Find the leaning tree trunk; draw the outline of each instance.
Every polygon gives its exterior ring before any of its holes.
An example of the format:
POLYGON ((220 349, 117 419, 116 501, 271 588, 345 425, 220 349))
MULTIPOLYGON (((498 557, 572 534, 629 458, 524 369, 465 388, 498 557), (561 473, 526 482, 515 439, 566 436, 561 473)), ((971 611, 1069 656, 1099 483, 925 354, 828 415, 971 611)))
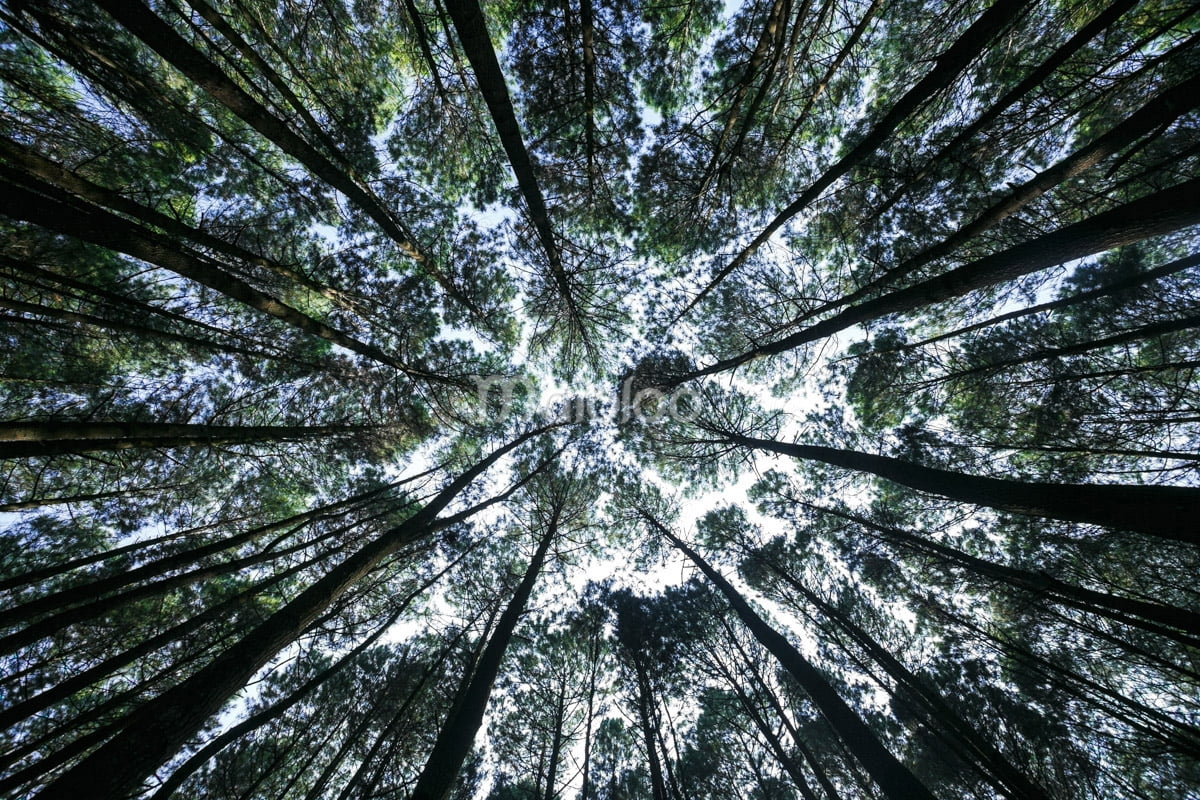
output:
POLYGON ((33 422, 0 422, 0 459, 35 457, 109 450, 293 442, 319 438, 352 435, 387 430, 389 426, 365 425, 253 426, 160 423, 156 422, 100 422, 37 421, 33 422))
POLYGON ((722 432, 728 443, 872 474, 907 487, 961 502, 976 504, 1014 513, 1097 525, 1180 541, 1199 542, 1200 536, 1195 521, 1200 518, 1200 488, 1180 486, 1035 483, 979 476, 922 466, 895 458, 822 446, 792 444, 722 432))
POLYGON ((1194 179, 1139 199, 957 268, 909 287, 849 307, 830 318, 785 337, 675 378, 676 384, 729 370, 760 357, 779 354, 828 337, 852 326, 951 299, 1054 266, 1156 236, 1167 234, 1200 223, 1200 179, 1194 179))
POLYGON ((816 200, 826 189, 873 153, 907 119, 935 95, 952 84, 962 72, 990 43, 995 35, 1022 13, 1031 0, 998 0, 977 19, 948 50, 938 57, 933 69, 892 106, 886 115, 844 156, 824 173, 795 200, 784 209, 696 295, 676 318, 684 316, 715 288, 717 284, 740 266, 780 228, 816 200))
POLYGON ((888 751, 875 733, 843 699, 825 677, 783 636, 766 623, 727 580, 651 515, 641 512, 645 519, 693 562, 698 569, 718 588, 753 635, 797 681, 849 750, 890 800, 937 800, 934 796, 912 773, 907 767, 888 751))
POLYGON ((1200 642, 1194 636, 1180 637, 1176 630, 1200 636, 1200 613, 1175 606, 1127 597, 1090 589, 1062 581, 1044 572, 1036 572, 989 561, 939 543, 911 532, 883 525, 857 514, 804 503, 805 507, 859 524, 881 535, 895 545, 971 571, 979 575, 1020 589, 1059 604, 1065 605, 1174 638, 1189 646, 1199 646, 1200 642))
POLYGON ((548 428, 539 428, 522 435, 482 459, 444 489, 410 519, 381 535, 333 568, 219 656, 179 684, 150 701, 129 716, 122 731, 49 784, 36 797, 40 800, 73 800, 78 797, 121 798, 137 790, 146 777, 181 748, 261 667, 296 638, 346 591, 389 556, 436 529, 437 517, 471 482, 502 457, 548 428))
POLYGON ((557 536, 557 510, 552 517, 526 572, 512 599, 499 619, 487 646, 484 650, 465 689, 454 701, 451 715, 443 724, 430 754, 408 800, 447 800, 471 748, 480 726, 505 652, 520 617, 523 613, 550 547, 557 536))
MULTIPOLYGON (((140 0, 96 0, 114 19, 213 98, 322 180, 343 194, 366 213, 424 272, 434 278, 450 296, 475 313, 479 313, 477 308, 417 246, 413 237, 357 175, 333 162, 242 89, 203 53, 195 48, 140 0)), ((339 153, 338 161, 347 166, 349 161, 339 153)))
POLYGON ((797 579, 773 561, 759 558, 763 563, 831 622, 851 637, 901 687, 922 706, 936 734, 951 743, 957 742, 984 777, 1006 796, 1016 799, 1043 800, 1048 797, 1045 791, 1014 766, 998 748, 950 705, 937 689, 913 673, 898 659, 846 615, 823 600, 797 579))
POLYGON ((564 301, 574 315, 577 306, 561 258, 561 251, 555 239, 544 197, 535 175, 531 158, 525 145, 507 87, 487 29, 482 10, 476 0, 456 0, 447 3, 447 9, 493 120, 494 125, 526 203, 540 243, 547 256, 555 284, 564 301))
POLYGON ((194 281, 232 299, 294 327, 412 376, 432 380, 448 380, 407 366, 378 348, 346 334, 255 288, 214 260, 181 246, 180 242, 145 228, 116 214, 84 201, 70 202, 62 191, 39 180, 21 176, 0 165, 0 174, 10 181, 0 197, 0 213, 131 256, 194 281))

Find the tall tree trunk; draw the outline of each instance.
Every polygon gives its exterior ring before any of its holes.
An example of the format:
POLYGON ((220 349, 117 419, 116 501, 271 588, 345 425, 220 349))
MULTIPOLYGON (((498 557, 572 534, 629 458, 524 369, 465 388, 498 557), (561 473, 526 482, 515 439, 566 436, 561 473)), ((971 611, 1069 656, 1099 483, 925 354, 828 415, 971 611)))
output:
POLYGON ((905 352, 1016 319, 1041 313, 1056 311, 1099 298, 1112 296, 1125 291, 1154 282, 1161 278, 1181 272, 1200 264, 1200 252, 1099 287, 1055 300, 1012 311, 935 336, 902 345, 886 352, 905 352))
POLYGON ((207 557, 242 545, 275 532, 291 528, 285 536, 291 536, 311 522, 346 515, 356 506, 371 500, 399 485, 395 482, 345 499, 318 506, 284 519, 253 527, 238 533, 183 551, 171 554, 138 566, 132 566, 120 572, 56 591, 0 611, 0 627, 5 627, 47 612, 94 600, 103 595, 149 578, 159 577, 207 557))
MULTIPOLYGON (((905 530, 883 525, 860 515, 803 502, 805 507, 859 524, 879 534, 900 547, 935 557, 945 562, 970 570, 979 575, 1011 585, 1058 603, 1167 635, 1162 626, 1200 635, 1200 613, 1169 605, 1141 600, 1089 589, 1059 580, 1045 572, 1035 572, 1001 564, 977 557, 905 530), (1155 623, 1149 626, 1139 623, 1139 619, 1155 623)), ((1186 644, 1197 647, 1200 643, 1188 637, 1186 644)), ((778 572, 778 565, 767 564, 778 572)))
POLYGON ((1083 147, 1016 187, 947 238, 898 265, 879 278, 830 304, 820 307, 821 313, 853 303, 873 293, 883 286, 891 285, 940 258, 947 256, 971 239, 992 228, 1053 188, 1077 176, 1140 139, 1148 136, 1200 106, 1200 74, 1163 92, 1118 124, 1083 147))
POLYGON ((757 559, 783 580, 832 623, 850 636, 897 684, 925 708, 935 734, 959 744, 983 775, 1007 797, 1034 800, 1047 798, 1046 792, 1012 764, 998 748, 955 710, 935 688, 916 675, 871 636, 848 617, 820 598, 800 581, 772 560, 757 559))
POLYGON ((539 428, 522 435, 483 458, 446 487, 410 519, 373 540, 324 575, 206 666, 132 713, 121 732, 57 778, 35 796, 40 800, 72 800, 79 797, 120 798, 137 789, 143 780, 181 748, 244 683, 283 648, 293 641, 349 588, 399 549, 429 534, 437 522, 437 517, 469 484, 503 456, 550 428, 539 428))
POLYGON ((565 719, 565 699, 566 687, 564 682, 560 687, 555 706, 554 727, 551 744, 548 756, 548 765, 544 800, 554 800, 557 796, 556 786, 559 764, 561 757, 565 719))
POLYGON ((71 331, 76 324, 112 331, 137 334, 144 339, 158 339, 216 353, 234 353, 258 360, 272 360, 304 367, 315 371, 323 369, 322 365, 264 351, 251 349, 121 321, 73 311, 0 297, 0 309, 10 310, 26 316, 8 317, 9 321, 31 326, 54 327, 71 331), (33 317, 44 317, 72 324, 48 323, 33 317))
MULTIPOLYGON (((960 149, 966 142, 993 122, 1006 110, 1040 84, 1087 43, 1114 24, 1121 16, 1137 4, 1137 0, 1115 0, 1086 25, 1081 28, 1020 82, 1006 92, 971 123, 957 132, 951 141, 941 148, 914 177, 908 181, 909 185, 927 175, 934 165, 942 163, 960 149)), ((885 200, 881 207, 874 212, 881 216, 894 205, 902 195, 903 191, 897 191, 885 200)))
POLYGON ((784 727, 794 745, 810 768, 828 800, 841 800, 840 795, 815 753, 808 745, 773 690, 767 683, 754 664, 749 654, 733 634, 731 629, 723 619, 722 624, 751 675, 784 727))
POLYGON ((824 72, 797 115, 795 121, 781 144, 777 155, 772 161, 772 166, 777 162, 778 158, 787 151, 793 138, 807 118, 809 112, 819 97, 823 94, 829 83, 872 24, 883 0, 873 0, 835 57, 824 72))
POLYGON ((591 754, 595 708, 596 686, 596 680, 600 656, 600 637, 594 630, 589 647, 589 673, 583 749, 583 756, 581 786, 579 794, 579 800, 591 800, 592 787, 591 778, 591 754))
POLYGON ((650 514, 642 512, 643 518, 678 549, 718 588, 753 635, 795 679, 854 756, 890 800, 936 800, 927 788, 914 776, 910 770, 886 749, 874 732, 841 697, 825 677, 782 635, 769 626, 750 606, 737 590, 695 552, 650 514))
POLYGON ((576 301, 561 259, 561 249, 556 241, 543 195, 535 174, 530 156, 524 142, 503 74, 489 36, 482 10, 476 0, 454 0, 447 4, 447 9, 483 96, 525 202, 541 245, 548 259, 553 280, 563 300, 574 317, 579 315, 576 301))
POLYGON ((592 0, 580 0, 581 46, 584 75, 585 141, 585 153, 589 191, 594 193, 598 170, 596 163, 596 64, 594 42, 595 27, 592 0))
MULTIPOLYGON (((713 146, 709 162, 703 174, 702 188, 699 193, 704 193, 717 171, 725 145, 737 122, 740 108, 753 83, 759 72, 773 42, 782 36, 781 25, 785 24, 783 17, 788 6, 787 0, 773 0, 753 50, 743 72, 734 89, 722 131, 713 146)), ((764 89, 769 81, 769 75, 764 80, 764 89)), ((736 154, 736 148, 731 155, 732 159, 736 154)))
MULTIPOLYGON (((472 548, 468 548, 462 555, 423 583, 405 597, 382 625, 378 626, 373 633, 336 661, 316 674, 286 697, 259 711, 218 735, 176 768, 150 799, 167 800, 186 779, 228 745, 286 713, 314 690, 339 673, 389 631, 413 600, 431 587, 461 561, 472 548)), ((444 649, 435 664, 424 675, 429 675, 449 653, 449 649, 444 649)), ((464 628, 447 646, 453 646, 466 629, 464 628)), ((418 686, 425 684, 423 679, 418 686)))
POLYGON ((949 271, 911 286, 849 307, 830 318, 780 339, 675 378, 675 384, 732 369, 759 357, 782 353, 808 343, 824 339, 851 326, 947 300, 1073 260, 1182 229, 1200 223, 1200 179, 1193 179, 1126 204, 949 271))
MULTIPOLYGON (((420 249, 411 235, 358 176, 334 163, 242 89, 204 54, 195 48, 140 0, 95 0, 113 18, 194 83, 319 178, 343 194, 366 213, 422 269, 441 284, 448 295, 477 314, 478 309, 420 249)), ((347 165, 349 161, 342 155, 338 160, 347 165)))
POLYGON ((650 710, 652 695, 649 680, 641 663, 635 660, 635 668, 637 676, 637 700, 639 725, 646 748, 647 762, 651 780, 652 800, 668 800, 665 780, 654 733, 655 727, 650 710))
POLYGON ((548 552, 557 535, 558 517, 560 511, 555 509, 525 575, 497 624, 465 690, 454 702, 451 714, 442 726, 431 752, 410 796, 410 800, 446 800, 453 788, 463 764, 469 754, 483 718, 505 652, 518 621, 524 611, 548 552))
POLYGON ((61 454, 138 448, 209 446, 250 443, 271 443, 290 442, 384 431, 388 426, 364 425, 250 426, 162 423, 152 422, 87 422, 45 421, 41 422, 0 422, 0 459, 35 457, 61 454))
POLYGON ((789 220, 805 209, 835 182, 877 150, 896 128, 939 92, 950 86, 973 60, 989 45, 994 37, 1024 11, 1030 0, 996 0, 936 61, 933 69, 894 104, 883 118, 844 156, 823 174, 793 202, 779 213, 741 252, 716 274, 676 317, 676 321, 684 316, 714 289, 716 285, 741 265, 778 230, 789 220))
POLYGON ((1195 523, 1200 517, 1200 489, 1187 486, 1071 484, 1025 482, 980 476, 927 467, 889 457, 822 446, 791 444, 724 432, 724 442, 872 474, 907 487, 961 502, 976 504, 1014 513, 1097 525, 1185 542, 1200 542, 1200 534, 1195 523))
POLYGON ((1055 347, 1040 348, 1024 354, 949 373, 944 379, 958 379, 982 373, 994 372, 1010 367, 1051 359, 1080 354, 1096 350, 1200 327, 1200 313, 1174 319, 1161 321, 1130 329, 1102 338, 1055 347))
POLYGON ((100 207, 125 214, 144 224, 155 227, 166 233, 263 269, 297 283, 350 311, 356 311, 354 304, 347 301, 343 292, 325 285, 286 265, 189 225, 173 217, 138 203, 113 190, 89 181, 73 171, 6 137, 0 137, 0 155, 11 164, 33 177, 95 204, 100 207))
POLYGON ((808 783, 799 764, 787 751, 779 737, 743 687, 737 682, 731 670, 718 658, 714 658, 721 673, 729 687, 734 691, 744 711, 766 741, 771 752, 792 781, 804 800, 818 800, 808 783))
MULTIPOLYGON (((220 263, 182 247, 179 242, 144 228, 111 212, 82 201, 72 203, 63 199, 61 190, 34 179, 25 178, 36 190, 10 182, 0 196, 0 213, 128 255, 193 280, 223 295, 282 321, 289 325, 415 377, 444 382, 448 380, 405 365, 374 346, 360 341, 319 321, 255 288, 230 272, 220 263)), ((12 181, 22 182, 23 178, 6 167, 0 167, 0 174, 12 181)))

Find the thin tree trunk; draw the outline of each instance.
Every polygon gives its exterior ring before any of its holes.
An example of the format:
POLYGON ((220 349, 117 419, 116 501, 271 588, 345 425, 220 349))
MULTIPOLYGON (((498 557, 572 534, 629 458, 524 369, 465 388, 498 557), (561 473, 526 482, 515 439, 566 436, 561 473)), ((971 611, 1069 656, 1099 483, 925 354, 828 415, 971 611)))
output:
POLYGON ((1182 229, 1200 223, 1200 179, 1194 179, 1102 213, 908 287, 849 307, 832 317, 782 338, 675 378, 675 384, 732 369, 759 357, 782 353, 808 343, 821 340, 852 326, 951 299, 1063 263, 1182 229))
POLYGON ((600 640, 598 634, 593 630, 589 651, 590 663, 584 735, 582 773, 581 786, 579 794, 579 800, 591 800, 591 761, 592 733, 594 721, 596 686, 596 674, 598 669, 600 654, 600 640))
POLYGON ((472 548, 468 548, 464 553, 406 596, 399 605, 375 631, 337 661, 319 672, 285 698, 257 712, 213 739, 172 772, 170 776, 154 794, 150 800, 166 800, 192 774, 230 744, 271 721, 280 717, 313 691, 347 667, 389 630, 416 597, 431 587, 461 561, 472 548))
POLYGON ((209 446, 236 444, 276 443, 361 434, 385 430, 387 426, 363 425, 251 426, 163 423, 151 422, 82 422, 46 421, 42 422, 0 422, 0 459, 34 457, 73 453, 142 448, 209 446))
POLYGON ((960 379, 976 374, 994 372, 1010 367, 1087 352, 1200 327, 1200 313, 1176 319, 1162 321, 1123 331, 1113 335, 1094 340, 1056 347, 1041 348, 1025 354, 949 373, 944 379, 960 379))
POLYGON ((311 522, 343 516, 359 505, 375 498, 399 485, 395 482, 345 499, 322 505, 277 521, 258 526, 181 552, 171 554, 138 566, 133 566, 118 573, 59 590, 7 609, 0 610, 0 628, 21 622, 43 613, 68 607, 82 602, 93 601, 103 595, 145 579, 162 576, 168 572, 197 562, 206 557, 234 548, 275 532, 291 528, 284 536, 290 536, 311 522))
POLYGON ((444 103, 447 97, 447 92, 441 81, 437 64, 430 49, 429 40, 429 33, 422 17, 413 0, 404 0, 405 10, 413 25, 414 33, 420 51, 430 73, 436 93, 444 103))
POLYGON ((548 767, 544 800, 554 800, 557 796, 556 786, 559 762, 561 758, 565 712, 565 696, 566 688, 564 683, 560 687, 555 707, 554 726, 551 745, 548 757, 548 767))
POLYGON ((805 800, 818 800, 803 774, 799 764, 787 751, 779 737, 767 722, 762 713, 755 705, 742 686, 738 684, 732 672, 719 659, 715 659, 718 664, 718 668, 728 684, 733 690, 746 713, 767 742, 770 750, 805 800))
POLYGON ((634 661, 637 674, 637 695, 638 717, 646 749, 648 767, 651 779, 652 800, 668 800, 665 781, 654 734, 654 727, 649 708, 651 690, 644 669, 639 662, 634 661))
MULTIPOLYGON (((217 353, 234 353, 254 359, 278 361, 317 370, 322 369, 321 365, 263 351, 258 351, 148 327, 62 309, 0 297, 0 308, 26 315, 39 316, 74 324, 65 327, 69 331, 76 325, 80 325, 128 333, 140 334, 143 338, 160 339, 165 342, 172 342, 217 353)), ((43 326, 48 324, 26 316, 17 316, 10 321, 33 326, 43 326)))
POLYGON ((1179 541, 1200 542, 1200 534, 1195 523, 1200 517, 1200 488, 1182 486, 1037 483, 979 476, 927 467, 889 457, 822 446, 791 444, 724 432, 724 442, 871 474, 913 489, 965 503, 976 504, 1014 513, 1103 526, 1179 541))
POLYGON ((585 149, 589 191, 594 191, 598 170, 596 163, 596 125, 595 120, 596 88, 596 64, 594 44, 594 14, 591 0, 580 0, 581 45, 584 75, 585 139, 585 149))
POLYGON ((783 636, 768 625, 720 574, 651 515, 641 512, 645 519, 695 564, 698 570, 718 588, 753 635, 797 681, 849 750, 890 800, 936 800, 927 788, 913 775, 909 769, 887 750, 874 732, 841 697, 825 677, 783 636))
POLYGON ((938 58, 932 70, 896 102, 882 119, 848 153, 832 166, 794 201, 784 209, 733 259, 713 277, 676 317, 675 322, 683 317, 714 289, 717 284, 741 265, 778 230, 789 220, 805 209, 836 181, 873 153, 902 123, 939 92, 950 86, 973 60, 989 45, 994 37, 1024 11, 1030 0, 997 0, 938 58))
POLYGON ((818 783, 829 800, 841 800, 839 793, 813 751, 805 742, 799 731, 793 723, 779 699, 755 666, 749 654, 741 645, 726 622, 722 619, 722 624, 754 680, 765 696, 786 730, 794 745, 813 773, 818 783))
MULTIPOLYGON (((37 192, 15 183, 9 183, 0 197, 0 213, 134 257, 185 277, 301 330, 415 377, 446 382, 445 378, 411 368, 372 345, 360 341, 315 319, 255 288, 226 270, 220 263, 184 248, 166 236, 148 230, 111 212, 84 202, 72 203, 53 198, 62 192, 44 182, 30 180, 37 192)), ((10 180, 21 181, 22 176, 0 166, 0 173, 10 180)))
POLYGON ((724 146, 738 119, 739 109, 749 91, 754 79, 758 74, 763 62, 772 43, 777 37, 784 12, 788 4, 785 0, 773 0, 754 48, 743 72, 735 87, 723 128, 713 147, 709 162, 704 173, 702 187, 707 187, 717 171, 724 146))
MULTIPOLYGON (((343 194, 370 216, 404 253, 441 284, 448 295, 478 314, 478 309, 416 245, 413 238, 358 176, 336 165, 243 90, 203 53, 197 50, 140 0, 95 0, 113 18, 194 83, 290 156, 295 158, 316 176, 343 194)), ((348 163, 343 155, 339 160, 348 163)))
POLYGON ((1112 296, 1120 292, 1142 286, 1193 267, 1200 263, 1200 252, 1091 290, 1003 314, 916 342, 908 343, 890 350, 877 352, 894 353, 905 352, 1006 322, 1040 313, 1056 311, 1095 299, 1112 296))
MULTIPOLYGON (((1156 623, 1148 629, 1161 634, 1165 633, 1160 626, 1200 635, 1200 613, 1165 604, 1150 602, 1085 588, 1059 580, 1044 572, 1034 572, 982 559, 907 531, 880 524, 859 515, 803 502, 804 507, 856 523, 882 535, 895 544, 970 570, 980 575, 1012 585, 1059 603, 1100 615, 1128 624, 1138 625, 1136 618, 1156 623)), ((1200 645, 1196 640, 1188 639, 1191 646, 1200 645)), ((779 566, 768 563, 777 572, 779 566)))
POLYGON ((131 200, 118 192, 87 180, 64 166, 42 156, 6 137, 0 137, 0 156, 39 180, 71 193, 98 206, 128 215, 145 224, 159 229, 173 236, 191 241, 201 246, 253 265, 295 282, 352 312, 356 311, 354 304, 347 301, 343 292, 320 283, 291 267, 189 225, 175 218, 131 200))
POLYGON ((1013 765, 1003 753, 955 710, 936 689, 917 676, 865 631, 846 616, 820 598, 806 586, 773 561, 759 558, 762 563, 794 589, 832 623, 844 631, 867 652, 899 686, 908 691, 927 711, 930 718, 937 723, 933 728, 936 735, 948 737, 959 742, 986 778, 1010 798, 1047 799, 1047 793, 1013 765))
POLYGON ((481 723, 508 644, 528 601, 550 548, 557 536, 558 512, 556 508, 522 580, 496 626, 463 693, 455 701, 451 715, 443 724, 430 754, 410 796, 410 800, 447 800, 464 762, 469 754, 481 723))
POLYGON ((855 302, 884 285, 891 285, 938 259, 951 254, 967 241, 992 228, 1053 188, 1082 173, 1141 138, 1152 134, 1200 105, 1200 74, 1163 92, 1101 136, 1012 190, 946 239, 914 256, 877 279, 821 309, 825 311, 855 302))
MULTIPOLYGON (((918 181, 930 172, 933 166, 950 157, 971 138, 997 119, 1006 110, 1040 84, 1087 43, 1114 24, 1121 16, 1137 4, 1137 0, 1116 0, 1077 32, 1020 82, 1005 93, 969 125, 962 129, 928 161, 926 165, 908 184, 918 181)), ((875 213, 881 215, 891 208, 902 195, 902 190, 892 194, 875 213)))
POLYGON ((122 731, 45 787, 36 797, 40 800, 72 800, 81 796, 122 797, 136 789, 146 777, 181 748, 252 675, 307 628, 350 587, 402 547, 429 534, 438 516, 470 483, 503 456, 550 428, 540 428, 522 435, 483 458, 445 488, 413 517, 367 544, 324 575, 202 669, 132 713, 122 731))
POLYGON ((561 249, 556 241, 543 195, 535 174, 530 156, 524 142, 503 74, 489 36, 482 10, 476 0, 455 0, 447 4, 447 9, 483 96, 525 202, 541 245, 548 259, 553 279, 564 302, 574 316, 578 316, 577 305, 561 259, 561 249))

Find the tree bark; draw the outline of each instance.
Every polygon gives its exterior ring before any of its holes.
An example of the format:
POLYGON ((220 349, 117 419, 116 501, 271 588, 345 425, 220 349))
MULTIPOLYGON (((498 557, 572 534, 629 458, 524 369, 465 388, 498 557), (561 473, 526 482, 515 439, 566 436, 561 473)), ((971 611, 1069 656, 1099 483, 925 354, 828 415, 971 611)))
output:
POLYGON ((122 731, 58 777, 35 796, 40 800, 71 800, 83 796, 118 799, 138 789, 142 781, 192 737, 252 675, 307 628, 348 589, 390 555, 429 533, 438 516, 470 483, 503 456, 550 428, 540 428, 522 435, 483 458, 446 487, 410 519, 376 538, 333 568, 235 644, 184 681, 150 701, 130 715, 122 731))
MULTIPOLYGON (((448 295, 478 314, 479 310, 419 248, 410 234, 357 175, 349 173, 331 161, 243 90, 203 53, 197 50, 140 0, 95 0, 113 18, 194 83, 282 150, 305 166, 310 172, 343 194, 360 208, 422 269, 441 284, 448 295)), ((348 163, 344 156, 338 160, 348 163)))
POLYGON ((1200 223, 1200 179, 1193 179, 983 258, 911 286, 849 307, 830 318, 785 337, 673 379, 676 384, 732 369, 759 357, 782 353, 808 343, 821 340, 852 326, 940 302, 1073 260, 1182 229, 1200 223))
POLYGON ((642 512, 643 517, 678 549, 718 588, 753 635, 797 681, 848 748, 889 800, 936 800, 929 790, 914 776, 910 770, 886 749, 874 732, 841 697, 825 677, 782 635, 769 626, 750 606, 737 590, 695 552, 649 514, 642 512))
POLYGON ((549 261, 552 276, 560 294, 573 315, 578 315, 576 301, 561 259, 561 249, 556 241, 542 191, 535 175, 531 159, 523 139, 506 83, 490 38, 482 10, 476 0, 455 0, 447 4, 447 9, 483 96, 525 202, 540 243, 549 261))
POLYGON ((559 509, 556 509, 522 580, 496 626, 463 693, 456 699, 450 716, 443 724, 430 754, 410 796, 410 800, 446 800, 471 749, 485 712, 505 652, 518 621, 531 595, 547 554, 557 535, 559 509))
MULTIPOLYGON (((72 203, 53 198, 62 192, 44 182, 26 179, 38 191, 10 182, 0 196, 0 213, 128 255, 193 280, 223 295, 278 319, 292 326, 412 376, 444 382, 448 379, 411 368, 372 345, 360 341, 315 319, 253 287, 211 259, 186 249, 166 236, 148 230, 111 212, 84 202, 72 203)), ((5 167, 0 167, 0 173, 11 181, 22 181, 22 176, 5 167)))
POLYGON ((985 506, 1013 513, 1109 527, 1174 540, 1197 543, 1200 537, 1195 521, 1200 518, 1200 488, 1181 486, 1034 483, 972 475, 928 467, 889 457, 822 446, 792 444, 722 432, 727 443, 804 459, 871 474, 910 488, 961 502, 985 506))
POLYGON ((793 202, 784 209, 693 298, 675 320, 682 318, 714 289, 716 285, 741 265, 778 230, 789 220, 805 209, 836 181, 877 150, 896 128, 936 94, 951 85, 968 65, 984 50, 994 37, 1024 11, 1030 0, 996 0, 936 61, 934 68, 896 102, 882 119, 844 156, 823 174, 793 202))
POLYGON ((387 426, 365 425, 265 426, 248 426, 162 423, 152 422, 84 422, 47 421, 43 422, 0 422, 0 459, 37 457, 73 453, 141 448, 181 447, 290 442, 312 439, 360 434, 384 430, 387 426))

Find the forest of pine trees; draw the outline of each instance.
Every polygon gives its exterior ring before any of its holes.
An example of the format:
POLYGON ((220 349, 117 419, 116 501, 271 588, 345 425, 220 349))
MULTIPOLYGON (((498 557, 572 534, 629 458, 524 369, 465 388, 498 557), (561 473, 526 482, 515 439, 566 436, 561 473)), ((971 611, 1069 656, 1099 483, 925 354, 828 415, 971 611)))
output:
POLYGON ((1200 6, 1187 0, 0 0, 0 798, 47 800, 1182 800, 1200 795, 1200 6))

